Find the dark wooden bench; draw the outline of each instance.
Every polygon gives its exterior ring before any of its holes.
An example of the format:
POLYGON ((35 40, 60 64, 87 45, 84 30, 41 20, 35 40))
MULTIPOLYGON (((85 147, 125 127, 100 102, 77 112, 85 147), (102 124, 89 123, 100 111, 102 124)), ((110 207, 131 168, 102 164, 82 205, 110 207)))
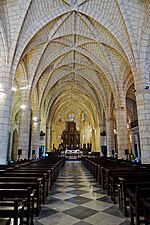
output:
POLYGON ((14 171, 19 172, 23 171, 22 172, 39 173, 46 173, 47 175, 47 180, 51 181, 50 182, 50 187, 51 189, 54 183, 54 179, 55 181, 54 177, 54 173, 52 168, 50 169, 49 169, 46 167, 40 167, 40 165, 36 165, 36 167, 23 167, 13 170, 14 171))
MULTIPOLYGON (((40 177, 42 176, 43 178, 43 174, 46 174, 46 178, 45 182, 46 180, 48 187, 48 191, 49 193, 52 185, 52 181, 51 170, 43 168, 38 168, 22 167, 24 168, 15 169, 17 170, 12 170, 11 172, 9 171, 11 174, 14 173, 35 173, 38 174, 36 175, 40 177)), ((6 174, 9 172, 7 171, 5 171, 4 174, 6 174)))
MULTIPOLYGON (((54 158, 47 158, 44 160, 40 160, 37 162, 28 164, 24 163, 26 164, 21 164, 22 167, 27 168, 36 168, 40 169, 38 168, 44 169, 44 168, 48 170, 51 170, 51 175, 53 180, 54 178, 54 182, 55 181, 59 173, 59 172, 63 166, 65 161, 64 158, 60 157, 61 158, 57 157, 52 157, 54 158)), ((20 166, 19 168, 21 168, 20 166)))
POLYGON ((49 173, 47 174, 48 173, 39 172, 21 171, 17 171, 15 170, 11 172, 6 171, 2 174, 0 176, 6 176, 4 177, 8 176, 7 177, 11 176, 18 177, 33 177, 42 178, 42 182, 43 186, 47 187, 46 188, 46 196, 49 196, 50 192, 50 188, 51 182, 50 174, 49 173))
POLYGON ((103 190, 106 190, 106 192, 109 196, 110 192, 110 178, 113 172, 114 173, 130 173, 130 174, 135 171, 141 173, 139 172, 150 173, 150 171, 148 167, 146 170, 146 167, 138 166, 140 165, 129 164, 126 162, 127 163, 123 163, 119 164, 121 163, 113 164, 115 163, 110 163, 110 165, 108 164, 102 167, 101 168, 101 182, 103 190))
POLYGON ((14 220, 14 225, 18 225, 18 220, 20 217, 20 225, 23 225, 24 212, 25 200, 24 200, 20 203, 18 199, 17 198, 13 200, 15 201, 4 201, 0 203, 0 217, 3 218, 13 218, 14 220))
POLYGON ((18 171, 18 172, 23 171, 25 172, 27 170, 31 172, 36 172, 36 173, 40 172, 47 173, 47 180, 51 181, 49 186, 52 187, 52 186, 56 180, 57 176, 58 176, 59 172, 64 164, 65 162, 64 158, 62 157, 54 157, 52 158, 46 158, 43 160, 31 161, 27 162, 17 165, 8 167, 5 171, 7 170, 7 172, 18 171))
POLYGON ((150 199, 148 198, 141 198, 141 202, 143 206, 144 210, 144 215, 145 225, 150 225, 150 199))
POLYGON ((27 174, 19 174, 18 176, 14 174, 9 174, 11 173, 7 174, 3 174, 5 175, 2 177, 0 177, 0 182, 6 182, 4 181, 8 182, 6 181, 11 182, 34 182, 39 181, 41 182, 42 192, 42 204, 45 204, 46 195, 47 191, 47 185, 45 181, 45 177, 44 176, 41 178, 29 176, 28 172, 27 174), (24 176, 21 175, 26 175, 24 176), (11 177, 9 176, 11 175, 11 177))
POLYGON ((131 181, 127 181, 127 180, 123 178, 119 178, 120 182, 119 186, 118 184, 119 198, 119 209, 121 213, 125 216, 128 216, 127 207, 129 204, 128 198, 129 198, 127 190, 129 189, 131 190, 135 190, 135 187, 138 186, 141 188, 145 188, 143 187, 149 188, 150 186, 150 182, 147 181, 147 182, 142 181, 138 180, 138 177, 132 177, 135 178, 131 181))
POLYGON ((15 198, 19 198, 18 199, 19 202, 23 200, 25 200, 24 214, 24 218, 26 218, 26 224, 29 225, 33 225, 33 220, 34 206, 34 202, 35 192, 30 190, 32 189, 30 187, 26 189, 0 189, 0 203, 5 200, 6 201, 11 201, 15 198))
POLYGON ((134 170, 138 167, 136 165, 132 165, 124 163, 116 162, 109 162, 105 163, 107 164, 103 163, 100 165, 98 167, 99 173, 98 171, 99 176, 98 174, 99 178, 99 182, 102 186, 103 190, 105 187, 105 185, 107 181, 107 171, 112 170, 118 171, 121 170, 134 170))
POLYGON ((96 180, 97 182, 98 180, 98 184, 101 184, 101 171, 102 167, 114 167, 112 168, 119 166, 119 167, 126 166, 131 166, 131 163, 125 161, 113 159, 111 158, 102 157, 90 158, 82 157, 81 159, 83 164, 84 164, 85 168, 86 167, 96 180))
POLYGON ((10 225, 11 221, 11 218, 0 218, 0 225, 10 225))
MULTIPOLYGON (((130 190, 130 189, 128 190, 129 196, 130 213, 131 217, 131 225, 134 225, 135 224, 134 219, 135 216, 136 220, 136 225, 140 225, 142 223, 146 221, 144 220, 139 219, 143 216, 144 216, 144 209, 143 205, 141 201, 141 198, 147 199, 146 198, 150 199, 150 187, 148 188, 142 188, 138 186, 137 187, 136 185, 135 190, 130 190)), ((150 213, 149 211, 149 215, 150 217, 150 213)))
POLYGON ((145 173, 147 172, 133 171, 114 171, 116 172, 111 171, 113 172, 109 174, 109 184, 111 200, 112 200, 114 204, 118 203, 116 201, 116 196, 118 195, 118 191, 119 179, 120 178, 128 179, 129 181, 129 177, 132 181, 133 179, 133 178, 130 177, 134 177, 135 180, 135 177, 137 177, 137 179, 141 181, 145 181, 145 179, 150 179, 150 174, 149 172, 145 173))
POLYGON ((42 188, 41 187, 41 179, 40 178, 36 180, 38 181, 30 182, 6 182, 8 181, 2 182, 0 180, 0 185, 1 189, 24 189, 30 187, 31 187, 32 192, 34 189, 35 191, 35 208, 34 206, 36 216, 39 216, 39 213, 41 209, 42 188))
POLYGON ((109 192, 110 188, 109 190, 110 178, 111 174, 116 172, 117 174, 118 170, 120 172, 131 172, 135 170, 137 168, 133 166, 133 167, 131 166, 129 167, 125 165, 119 166, 121 165, 116 165, 118 166, 113 167, 115 166, 111 167, 113 166, 102 167, 101 170, 101 179, 102 189, 105 190, 106 190, 107 195, 110 195, 110 190, 109 192))

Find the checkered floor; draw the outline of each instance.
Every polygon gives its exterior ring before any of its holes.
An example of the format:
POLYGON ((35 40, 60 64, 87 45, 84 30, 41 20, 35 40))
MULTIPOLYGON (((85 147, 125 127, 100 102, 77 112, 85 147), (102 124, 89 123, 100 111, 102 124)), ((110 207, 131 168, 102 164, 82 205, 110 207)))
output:
POLYGON ((129 218, 124 218, 118 209, 118 205, 113 205, 110 199, 95 182, 85 167, 81 163, 80 161, 66 161, 65 165, 54 186, 50 196, 47 198, 46 203, 42 208, 41 212, 39 217, 35 219, 34 225, 92 225, 129 225, 130 223, 129 218))

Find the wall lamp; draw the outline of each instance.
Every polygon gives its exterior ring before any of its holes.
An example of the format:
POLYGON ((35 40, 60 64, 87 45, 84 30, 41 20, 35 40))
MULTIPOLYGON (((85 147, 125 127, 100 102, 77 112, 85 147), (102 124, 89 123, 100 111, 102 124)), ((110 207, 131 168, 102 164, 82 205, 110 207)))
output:
POLYGON ((136 90, 137 89, 133 88, 133 92, 136 92, 136 90))
POLYGON ((32 118, 33 122, 38 122, 38 118, 36 117, 34 117, 32 118))
POLYGON ((21 109, 26 109, 27 107, 27 106, 23 104, 23 105, 20 106, 21 109))
POLYGON ((149 86, 146 86, 145 89, 148 90, 149 88, 149 86))

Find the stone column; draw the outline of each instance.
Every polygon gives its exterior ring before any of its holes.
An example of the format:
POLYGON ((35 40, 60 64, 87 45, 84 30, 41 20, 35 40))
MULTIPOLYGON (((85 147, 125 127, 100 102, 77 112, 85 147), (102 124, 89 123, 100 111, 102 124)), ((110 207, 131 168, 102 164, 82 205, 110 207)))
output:
POLYGON ((43 157, 45 154, 46 141, 46 119, 45 118, 41 118, 40 129, 40 131, 44 132, 45 134, 44 136, 40 136, 40 146, 44 146, 44 152, 43 157))
MULTIPOLYGON (((4 84, 1 81, 0 86, 0 164, 6 164, 7 160, 7 157, 9 153, 8 147, 9 149, 9 140, 10 134, 9 136, 10 118, 11 108, 12 96, 12 92, 10 89, 10 87, 8 87, 4 84)), ((0 74, 0 81, 3 80, 0 74)))
POLYGON ((46 130, 46 149, 49 153, 50 151, 50 133, 51 131, 50 126, 49 124, 46 130))
POLYGON ((135 140, 137 147, 137 156, 140 162, 141 158, 141 154, 139 142, 139 134, 136 134, 135 136, 135 140))
POLYGON ((50 126, 50 152, 53 148, 52 139, 52 135, 53 131, 52 130, 52 126, 50 126))
POLYGON ((127 121, 126 108, 124 103, 124 106, 118 107, 116 107, 116 121, 117 135, 117 139, 118 153, 118 157, 119 159, 123 158, 126 159, 125 153, 125 149, 128 149, 128 145, 127 128, 127 121))
POLYGON ((96 128, 96 151, 99 152, 100 152, 101 148, 100 143, 100 128, 98 125, 96 128))
POLYGON ((20 112, 19 129, 18 147, 18 149, 22 149, 22 152, 21 159, 28 158, 30 157, 29 148, 29 138, 30 132, 31 114, 31 108, 30 104, 29 97, 30 90, 28 89, 24 90, 22 90, 21 103, 20 112))
POLYGON ((136 154, 135 153, 135 135, 131 129, 131 141, 132 149, 132 153, 135 157, 136 154))
POLYGON ((108 157, 112 156, 112 149, 113 151, 115 147, 114 146, 114 121, 112 115, 110 115, 110 114, 106 112, 106 130, 107 146, 107 155, 108 157))
POLYGON ((32 151, 35 150, 35 156, 32 157, 40 158, 39 157, 39 150, 40 134, 40 119, 39 112, 34 112, 33 110, 32 119, 32 151))
POLYGON ((141 160, 143 164, 147 164, 146 163, 150 164, 150 90, 149 85, 147 89, 144 89, 147 87, 140 88, 142 87, 136 87, 136 95, 137 107, 138 117, 139 133, 140 137, 141 155, 141 160))
POLYGON ((100 125, 100 146, 106 146, 107 144, 106 136, 107 135, 103 136, 101 134, 104 130, 106 133, 106 126, 102 125, 100 125))

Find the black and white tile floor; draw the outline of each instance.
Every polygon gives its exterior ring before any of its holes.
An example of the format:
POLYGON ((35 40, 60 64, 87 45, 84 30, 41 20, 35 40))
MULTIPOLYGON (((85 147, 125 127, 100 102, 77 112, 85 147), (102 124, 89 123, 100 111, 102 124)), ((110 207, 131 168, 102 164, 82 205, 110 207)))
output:
POLYGON ((66 161, 65 165, 58 178, 52 191, 50 196, 47 198, 46 203, 42 208, 41 212, 39 217, 35 219, 34 225, 96 225, 129 225, 130 223, 129 219, 122 216, 118 209, 118 205, 113 205, 110 199, 102 190, 97 184, 87 170, 81 163, 80 161, 66 161))

